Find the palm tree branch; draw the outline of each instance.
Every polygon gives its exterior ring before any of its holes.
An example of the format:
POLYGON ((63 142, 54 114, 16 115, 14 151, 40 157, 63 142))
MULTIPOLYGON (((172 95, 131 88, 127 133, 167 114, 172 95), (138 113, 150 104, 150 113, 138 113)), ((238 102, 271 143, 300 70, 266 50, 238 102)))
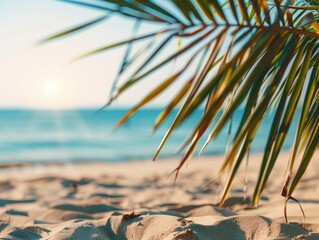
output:
MULTIPOLYGON (((212 129, 201 151, 216 137, 229 122, 237 109, 244 104, 246 105, 238 127, 234 134, 232 144, 221 169, 232 168, 231 174, 226 184, 220 205, 225 201, 237 172, 266 113, 274 106, 275 114, 271 124, 258 177, 253 196, 252 204, 256 206, 266 185, 293 119, 300 99, 304 99, 289 163, 289 180, 293 170, 296 156, 303 151, 302 159, 290 186, 284 187, 285 197, 290 197, 305 172, 318 145, 319 133, 318 121, 319 103, 319 82, 316 76, 319 71, 318 63, 319 17, 319 6, 313 6, 302 1, 232 0, 221 2, 217 0, 173 0, 167 6, 151 0, 101 0, 99 4, 87 3, 74 0, 63 0, 61 1, 108 12, 117 12, 122 15, 153 22, 164 25, 164 30, 138 36, 109 45, 99 47, 78 57, 80 59, 118 47, 153 39, 156 44, 154 49, 147 49, 147 53, 139 66, 135 57, 130 61, 125 57, 119 72, 119 78, 126 68, 137 65, 129 78, 112 91, 111 102, 134 85, 168 64, 175 62, 176 58, 190 53, 186 58, 186 65, 160 83, 152 90, 121 119, 118 126, 120 126, 139 109, 170 87, 174 82, 179 80, 198 53, 202 52, 199 67, 193 72, 160 114, 155 122, 154 129, 159 126, 179 103, 183 103, 159 145, 154 157, 156 159, 173 131, 195 111, 205 104, 205 109, 191 132, 182 145, 182 149, 186 148, 180 163, 174 171, 177 177, 179 171, 195 151, 199 141, 212 125, 212 129), (187 43, 171 53, 164 52, 175 38, 187 43), (302 98, 302 88, 305 83, 307 96, 302 98), (221 118, 216 118, 221 111, 221 118), (159 59, 162 53, 164 59, 159 59), (174 8, 175 12, 170 11, 174 8)), ((92 21, 51 36, 47 40, 60 38, 91 26, 105 19, 99 18, 92 21)), ((129 52, 134 51, 130 46, 129 52)))

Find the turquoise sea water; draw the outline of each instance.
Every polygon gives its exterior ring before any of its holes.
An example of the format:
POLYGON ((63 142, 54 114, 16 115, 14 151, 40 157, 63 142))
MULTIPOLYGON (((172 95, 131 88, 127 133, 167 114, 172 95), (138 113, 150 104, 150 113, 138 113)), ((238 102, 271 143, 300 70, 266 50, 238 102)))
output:
MULTIPOLYGON (((88 110, 48 111, 26 110, 0 110, 0 163, 25 162, 70 161, 88 161, 92 160, 109 161, 128 161, 136 159, 148 159, 152 157, 156 149, 169 125, 169 120, 153 135, 152 130, 152 125, 161 109, 144 109, 139 112, 117 131, 113 132, 114 126, 127 109, 111 109, 99 112, 94 109, 88 110)), ((175 152, 201 116, 202 111, 198 110, 174 133, 163 150, 161 157, 175 156, 175 152)), ((258 152, 263 150, 267 138, 272 114, 267 114, 252 146, 252 151, 258 152)), ((228 127, 209 145, 204 153, 206 155, 219 155, 224 153, 228 127)), ((293 142, 293 133, 297 123, 295 118, 284 147, 287 151, 293 142)), ((233 121, 234 128, 239 123, 242 112, 238 111, 234 116, 233 121)))

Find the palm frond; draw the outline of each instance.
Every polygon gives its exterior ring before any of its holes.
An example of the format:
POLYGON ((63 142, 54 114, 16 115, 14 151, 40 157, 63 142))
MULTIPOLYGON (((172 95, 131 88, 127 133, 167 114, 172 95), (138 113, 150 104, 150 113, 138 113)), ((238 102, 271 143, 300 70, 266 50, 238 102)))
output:
MULTIPOLYGON (((220 171, 232 168, 219 206, 222 206, 232 185, 237 173, 266 113, 273 109, 275 111, 264 152, 253 197, 252 205, 257 206, 282 147, 294 116, 298 115, 299 121, 288 164, 289 174, 286 184, 292 179, 289 189, 287 184, 284 197, 290 198, 306 170, 319 143, 318 115, 319 111, 319 83, 318 79, 319 63, 319 24, 318 1, 262 0, 173 0, 166 4, 161 1, 151 0, 101 0, 94 3, 72 0, 63 0, 66 2, 96 9, 107 12, 116 12, 124 16, 162 24, 163 30, 138 36, 110 45, 99 47, 81 55, 78 59, 104 52, 112 48, 150 39, 156 48, 148 48, 146 42, 144 50, 135 53, 143 60, 141 65, 135 57, 125 63, 125 67, 135 67, 135 71, 122 85, 116 86, 111 102, 126 91, 166 65, 174 62, 177 57, 186 57, 186 64, 178 72, 163 80, 123 117, 118 124, 119 127, 140 108, 155 98, 169 87, 173 82, 178 81, 199 53, 203 54, 200 58, 199 65, 188 78, 159 116, 154 125, 154 130, 164 121, 178 104, 182 104, 159 146, 154 158, 155 160, 173 131, 196 110, 205 106, 205 110, 182 147, 184 154, 179 165, 175 170, 177 174, 184 164, 192 155, 202 137, 212 127, 203 149, 228 125, 237 109, 244 106, 244 112, 238 127, 233 132, 232 143, 220 171), (170 51, 159 61, 159 54, 175 39, 186 41, 186 45, 174 51, 170 51), (302 155, 300 164, 295 171, 296 157, 302 155), (296 110, 301 102, 301 111, 299 115, 296 110), (302 94, 304 87, 307 94, 302 94)), ((92 25, 105 19, 101 18, 64 32, 50 36, 47 40, 56 39, 92 25)), ((134 48, 129 50, 134 52, 134 48)))

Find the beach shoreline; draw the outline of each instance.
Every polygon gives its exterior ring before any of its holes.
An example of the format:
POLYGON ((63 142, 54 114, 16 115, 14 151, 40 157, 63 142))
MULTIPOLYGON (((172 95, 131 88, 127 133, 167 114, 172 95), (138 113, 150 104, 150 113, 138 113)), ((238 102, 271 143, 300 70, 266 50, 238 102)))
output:
POLYGON ((148 160, 114 163, 92 162, 45 164, 35 164, 1 168, 0 181, 0 219, 2 228, 0 238, 21 239, 166 239, 319 239, 319 204, 318 200, 319 190, 316 181, 319 170, 313 163, 294 195, 300 201, 306 215, 306 222, 304 222, 298 203, 288 202, 288 217, 291 224, 285 224, 283 214, 284 199, 280 195, 286 161, 290 153, 282 153, 273 172, 258 208, 251 209, 249 202, 262 154, 251 154, 248 170, 248 178, 247 193, 244 193, 245 166, 241 169, 223 210, 217 207, 220 189, 217 183, 218 171, 224 156, 204 157, 190 160, 188 167, 182 169, 174 185, 174 175, 169 176, 178 164, 179 159, 162 159, 155 162, 148 160))

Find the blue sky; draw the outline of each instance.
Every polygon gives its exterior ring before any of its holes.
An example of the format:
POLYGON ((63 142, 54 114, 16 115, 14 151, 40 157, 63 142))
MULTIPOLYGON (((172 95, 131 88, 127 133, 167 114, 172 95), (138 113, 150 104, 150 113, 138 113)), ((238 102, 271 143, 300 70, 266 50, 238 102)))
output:
MULTIPOLYGON (((123 48, 116 49, 75 62, 70 61, 81 54, 100 46, 128 38, 130 34, 134 21, 118 16, 114 16, 109 20, 86 31, 42 45, 35 44, 40 40, 48 36, 103 15, 104 12, 81 7, 53 0, 0 0, 0 34, 1 38, 0 53, 0 63, 1 67, 0 76, 1 81, 0 96, 0 108, 74 108, 89 107, 98 108, 106 102, 112 83, 115 77, 122 58, 123 48)), ((154 74, 140 85, 127 92, 116 102, 114 106, 123 106, 130 105, 140 99, 146 88, 150 89, 159 76, 154 74)), ((172 89, 155 101, 152 105, 161 105, 166 102, 167 98, 175 89, 172 89)), ((140 31, 150 31, 159 27, 143 24, 140 31)), ((161 70, 161 76, 170 74, 173 66, 169 66, 161 70)))

